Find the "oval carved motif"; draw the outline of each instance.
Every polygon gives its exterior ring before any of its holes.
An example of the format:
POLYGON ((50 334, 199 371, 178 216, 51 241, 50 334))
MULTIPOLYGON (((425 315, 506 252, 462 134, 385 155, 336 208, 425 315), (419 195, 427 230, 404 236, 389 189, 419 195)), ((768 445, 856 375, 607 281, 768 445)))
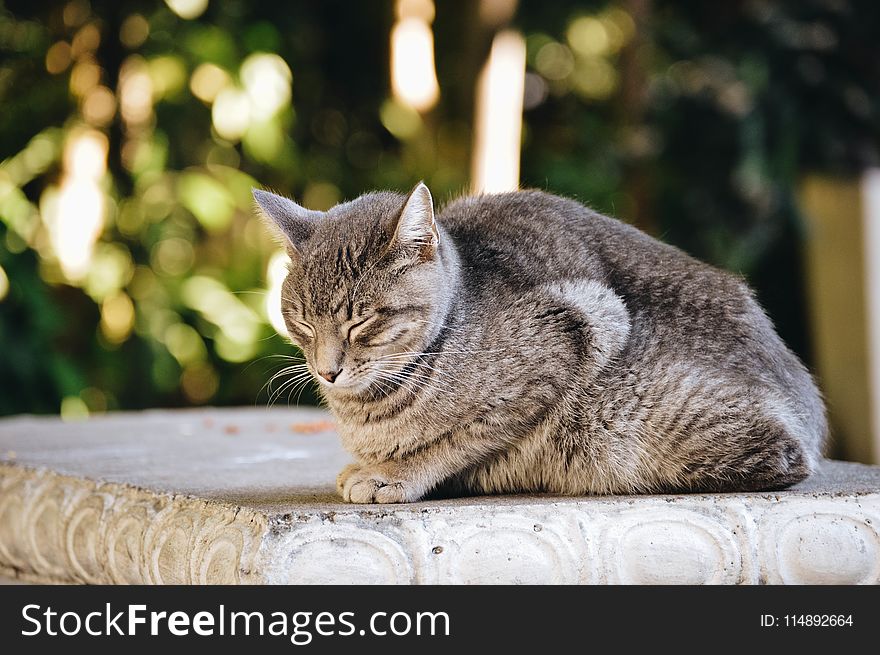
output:
POLYGON ((689 522, 669 520, 657 520, 630 527, 619 541, 618 566, 621 582, 627 584, 685 584, 690 585, 726 582, 726 571, 733 560, 730 547, 725 545, 718 537, 702 527, 689 522))
POLYGON ((449 554, 452 560, 449 566, 450 582, 465 584, 569 584, 577 582, 577 568, 564 546, 551 537, 549 530, 543 529, 538 533, 531 523, 527 526, 506 526, 477 531, 464 538, 454 552, 449 554))
POLYGON ((412 584, 414 576, 412 564, 401 546, 395 541, 381 533, 349 526, 324 524, 320 526, 298 528, 285 539, 289 545, 286 563, 287 571, 282 573, 287 584, 412 584))
POLYGON ((876 583, 880 577, 880 535, 869 525, 862 520, 847 516, 826 513, 793 518, 778 533, 776 552, 779 571, 783 581, 788 584, 845 584, 876 583))

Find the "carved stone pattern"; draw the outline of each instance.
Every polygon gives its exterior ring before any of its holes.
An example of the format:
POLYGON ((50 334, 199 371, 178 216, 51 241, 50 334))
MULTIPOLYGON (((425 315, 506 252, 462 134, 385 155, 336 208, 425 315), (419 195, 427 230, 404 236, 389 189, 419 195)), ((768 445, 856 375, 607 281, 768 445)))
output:
POLYGON ((384 583, 388 584, 485 583, 642 583, 773 584, 880 583, 880 493, 847 496, 743 495, 587 499, 502 505, 482 504, 423 506, 348 507, 328 514, 315 509, 288 521, 220 503, 96 482, 13 466, 0 466, 0 567, 35 580, 99 583, 384 583))
POLYGON ((356 525, 325 523, 299 525, 296 529, 276 536, 271 547, 263 548, 266 555, 262 569, 266 580, 278 584, 412 584, 415 580, 415 566, 400 542, 380 532, 356 525))
POLYGON ((0 466, 0 567, 27 578, 56 582, 158 584, 232 584, 262 582, 253 566, 267 520, 260 514, 213 502, 157 493, 117 484, 99 483, 45 471, 37 471, 11 466, 0 466))
POLYGON ((337 512, 331 522, 319 516, 293 523, 265 544, 261 568, 268 583, 364 583, 481 584, 486 583, 637 584, 880 583, 880 494, 838 498, 731 496, 594 500, 555 505, 535 504, 498 514, 490 507, 447 507, 426 513, 386 508, 372 517, 368 512, 337 512))
POLYGON ((770 508, 763 516, 758 528, 758 546, 762 563, 762 581, 773 584, 877 584, 880 580, 880 503, 877 495, 835 498, 799 499, 770 508))

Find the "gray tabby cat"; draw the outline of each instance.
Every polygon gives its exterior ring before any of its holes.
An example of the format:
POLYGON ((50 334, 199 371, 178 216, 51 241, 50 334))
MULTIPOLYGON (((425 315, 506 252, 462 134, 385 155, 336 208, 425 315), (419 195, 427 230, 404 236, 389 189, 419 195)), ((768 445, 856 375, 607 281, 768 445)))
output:
POLYGON ((257 205, 284 233, 292 263, 282 291, 285 322, 337 421, 343 444, 358 460, 340 473, 337 483, 344 500, 357 503, 413 502, 430 494, 485 494, 527 492, 590 494, 771 490, 797 483, 817 468, 827 430, 823 401, 807 370, 778 336, 747 286, 738 278, 704 264, 630 226, 598 214, 573 201, 536 191, 469 197, 452 202, 436 215, 429 189, 421 183, 407 196, 386 192, 367 194, 323 213, 307 210, 280 196, 255 189, 257 205))

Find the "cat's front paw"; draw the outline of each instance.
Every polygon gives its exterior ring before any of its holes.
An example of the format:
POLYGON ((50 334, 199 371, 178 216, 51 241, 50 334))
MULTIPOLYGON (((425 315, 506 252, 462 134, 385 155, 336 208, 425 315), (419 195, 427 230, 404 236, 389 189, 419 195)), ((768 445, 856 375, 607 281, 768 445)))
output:
POLYGON ((351 463, 344 467, 338 475, 336 479, 336 488, 339 495, 344 497, 345 483, 352 475, 363 469, 363 465, 358 463, 351 463))
POLYGON ((391 467, 380 465, 366 465, 352 464, 343 469, 337 479, 337 486, 344 501, 354 503, 397 503, 412 502, 418 500, 421 495, 410 481, 405 479, 391 467))

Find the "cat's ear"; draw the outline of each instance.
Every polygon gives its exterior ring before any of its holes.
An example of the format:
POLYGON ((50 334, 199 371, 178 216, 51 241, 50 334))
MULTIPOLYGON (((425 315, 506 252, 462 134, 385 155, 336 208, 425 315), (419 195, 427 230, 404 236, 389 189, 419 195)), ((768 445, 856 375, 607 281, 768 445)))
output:
POLYGON ((416 254, 423 259, 427 259, 433 256, 436 251, 439 241, 439 236, 435 219, 432 195, 424 182, 419 182, 412 191, 408 197, 394 227, 392 243, 404 252, 416 254))
POLYGON ((323 216, 322 212, 305 209, 290 199, 270 192, 258 189, 252 189, 253 196, 261 213, 273 223, 283 234, 294 250, 298 250, 302 243, 311 236, 317 223, 323 216))

